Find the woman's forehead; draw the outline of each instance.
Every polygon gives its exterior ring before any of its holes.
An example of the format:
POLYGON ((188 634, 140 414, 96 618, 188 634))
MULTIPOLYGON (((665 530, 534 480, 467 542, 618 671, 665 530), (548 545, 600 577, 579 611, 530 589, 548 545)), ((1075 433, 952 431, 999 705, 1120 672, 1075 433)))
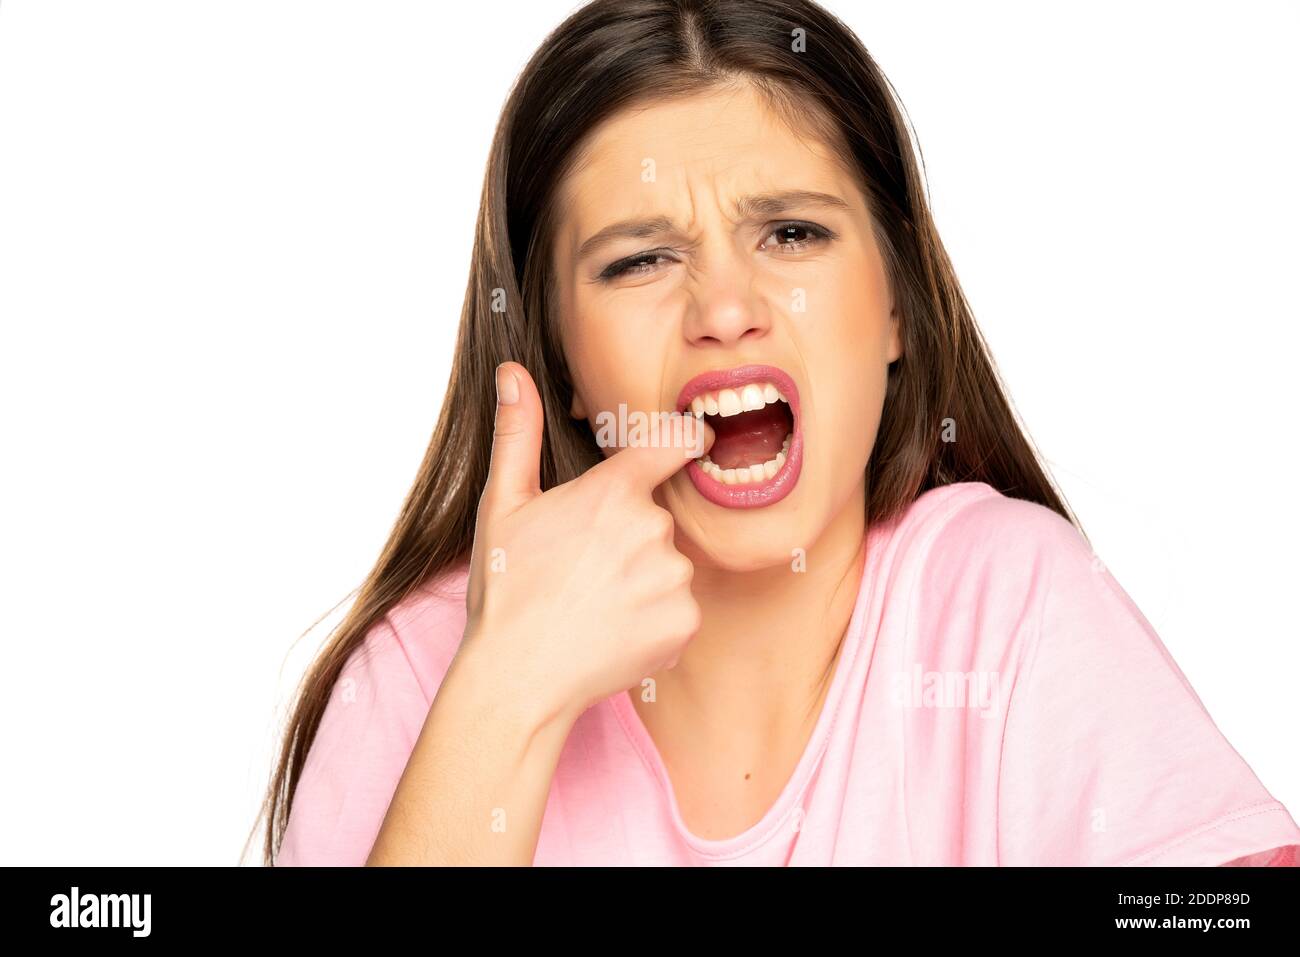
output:
POLYGON ((830 148, 815 137, 796 131, 755 91, 747 88, 708 92, 656 102, 623 111, 596 127, 584 141, 568 174, 558 188, 558 238, 574 257, 587 239, 613 222, 665 215, 682 224, 703 211, 695 207, 705 204, 719 206, 730 219, 746 197, 801 191, 837 196, 853 203, 851 180, 830 148))

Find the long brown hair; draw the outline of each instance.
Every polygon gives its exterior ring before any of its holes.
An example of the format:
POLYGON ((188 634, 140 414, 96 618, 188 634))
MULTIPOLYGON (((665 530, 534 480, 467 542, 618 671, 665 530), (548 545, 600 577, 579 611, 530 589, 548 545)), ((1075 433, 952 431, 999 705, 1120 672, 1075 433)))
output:
POLYGON ((576 12, 548 36, 517 79, 499 120, 486 169, 468 282, 446 397, 422 464, 387 542, 352 606, 302 680, 262 810, 266 818, 264 862, 274 862, 305 759, 340 671, 375 623, 416 588, 469 557, 477 504, 488 470, 494 411, 494 369, 505 360, 521 361, 535 377, 546 411, 540 475, 544 489, 577 477, 601 457, 590 430, 569 416, 571 388, 548 297, 554 193, 584 137, 598 123, 634 103, 697 92, 724 82, 749 82, 794 124, 810 124, 860 176, 900 318, 904 356, 891 366, 879 432, 870 459, 867 520, 889 520, 928 488, 963 481, 983 481, 1011 496, 1037 502, 1074 521, 1017 421, 932 221, 910 138, 890 85, 858 38, 834 16, 808 0, 596 0, 576 12), (945 441, 945 426, 959 430, 956 441, 945 441))

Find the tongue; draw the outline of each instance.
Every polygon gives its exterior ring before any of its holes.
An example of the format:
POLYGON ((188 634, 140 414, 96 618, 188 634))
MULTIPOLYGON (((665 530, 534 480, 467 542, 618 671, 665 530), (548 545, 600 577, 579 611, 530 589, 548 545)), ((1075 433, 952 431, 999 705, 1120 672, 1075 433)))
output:
POLYGON ((721 469, 746 467, 773 459, 781 451, 784 440, 791 431, 791 418, 784 403, 773 403, 758 410, 727 417, 711 416, 705 417, 717 436, 708 454, 710 459, 721 469))

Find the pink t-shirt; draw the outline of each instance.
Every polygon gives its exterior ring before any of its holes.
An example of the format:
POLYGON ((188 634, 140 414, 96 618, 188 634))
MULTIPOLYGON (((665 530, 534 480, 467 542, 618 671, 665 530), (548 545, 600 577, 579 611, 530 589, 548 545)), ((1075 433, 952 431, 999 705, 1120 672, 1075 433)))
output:
MULTIPOLYGON (((1070 524, 1045 507, 1006 497, 983 483, 963 483, 925 492, 899 519, 870 527, 864 576, 831 686, 805 752, 777 800, 758 823, 728 840, 701 840, 683 825, 663 763, 626 693, 614 695, 584 712, 566 741, 548 798, 534 862, 540 865, 1137 865, 1300 864, 1300 829, 1221 733, 1149 624, 1070 524)), ((363 865, 464 627, 464 567, 411 595, 373 628, 338 680, 300 778, 277 865, 363 865)))

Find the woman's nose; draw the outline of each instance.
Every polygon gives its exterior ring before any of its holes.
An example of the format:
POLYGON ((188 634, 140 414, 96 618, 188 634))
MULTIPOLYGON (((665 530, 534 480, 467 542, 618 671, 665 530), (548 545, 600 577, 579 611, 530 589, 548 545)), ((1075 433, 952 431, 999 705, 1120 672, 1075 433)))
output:
POLYGON ((717 274, 703 279, 686 314, 683 331, 686 338, 693 346, 733 345, 741 340, 761 338, 771 327, 770 311, 754 289, 751 276, 743 270, 731 268, 724 274, 717 274))

